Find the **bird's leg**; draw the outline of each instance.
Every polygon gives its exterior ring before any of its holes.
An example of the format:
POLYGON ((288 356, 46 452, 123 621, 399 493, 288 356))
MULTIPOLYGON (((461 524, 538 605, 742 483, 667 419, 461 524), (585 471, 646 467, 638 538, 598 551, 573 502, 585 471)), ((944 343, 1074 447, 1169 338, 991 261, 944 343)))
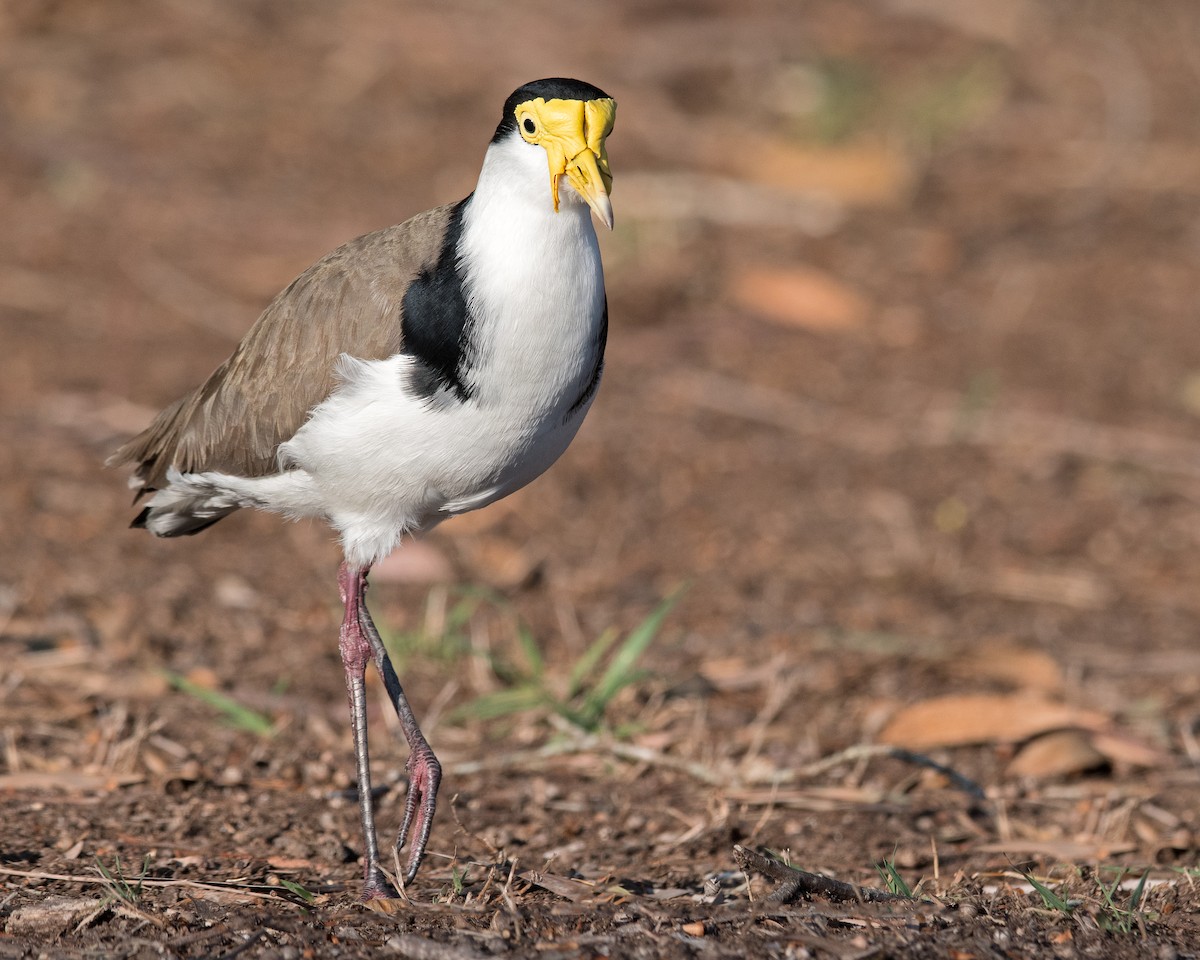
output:
POLYGON ((404 877, 404 883, 413 881, 424 855, 433 822, 441 776, 441 765, 421 731, 382 641, 368 611, 365 600, 367 570, 361 571, 358 593, 358 622, 368 641, 387 692, 399 719, 410 749, 408 764, 409 783, 404 816, 396 841, 396 851, 402 849, 412 828, 413 837, 404 877))
POLYGON ((380 866, 378 845, 374 822, 368 753, 367 721, 365 687, 365 667, 372 654, 372 644, 362 631, 360 614, 365 586, 365 572, 351 568, 344 563, 339 568, 338 583, 345 610, 340 633, 339 648, 344 666, 350 704, 357 772, 357 785, 360 814, 364 837, 364 881, 363 900, 395 897, 396 893, 380 866))

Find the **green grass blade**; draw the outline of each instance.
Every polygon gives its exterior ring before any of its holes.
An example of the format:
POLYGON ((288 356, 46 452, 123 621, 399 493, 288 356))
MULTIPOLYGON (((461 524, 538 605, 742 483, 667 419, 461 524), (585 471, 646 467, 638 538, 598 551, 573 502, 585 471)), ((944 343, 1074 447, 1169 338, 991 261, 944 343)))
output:
POLYGON ((457 716, 482 720, 496 719, 547 705, 553 705, 552 700, 544 689, 539 686, 530 684, 496 691, 484 695, 465 705, 455 712, 457 716))
POLYGON ((585 687, 587 679, 596 668, 602 659, 618 638, 619 632, 614 628, 610 628, 603 631, 597 639, 591 644, 580 658, 573 668, 570 675, 567 696, 569 700, 579 694, 585 687))
POLYGON ((148 852, 144 857, 137 883, 133 890, 135 898, 140 901, 144 887, 144 883, 149 871, 151 860, 150 854, 148 852))
POLYGON ((543 677, 545 662, 537 643, 529 630, 522 625, 518 630, 518 641, 522 651, 531 669, 533 678, 539 680, 543 677))
POLYGON ((1046 907, 1065 914, 1072 914, 1072 908, 1069 903, 1030 874, 1023 872, 1022 874, 1040 895, 1046 907))
POLYGON ((1107 888, 1103 883, 1099 883, 1100 893, 1104 900, 1104 906, 1097 919, 1102 929, 1124 933, 1131 933, 1140 920, 1137 906, 1143 893, 1145 880, 1149 873, 1149 869, 1145 872, 1132 894, 1129 907, 1125 910, 1117 904, 1116 898, 1126 873, 1125 869, 1121 868, 1111 886, 1107 888))
POLYGON ((477 609, 484 598, 473 594, 467 594, 455 603, 447 613, 444 625, 443 633, 450 633, 457 632, 468 626, 477 609))
POLYGON ((1116 896, 1120 886, 1124 879, 1126 872, 1124 868, 1120 868, 1117 872, 1115 879, 1110 887, 1105 887, 1101 882, 1099 885, 1107 907, 1114 911, 1119 909, 1116 903, 1116 896))
POLYGON ((876 865, 876 869, 888 892, 911 899, 914 897, 912 889, 896 869, 894 861, 886 860, 876 865))
POLYGON ((599 721, 608 705, 616 694, 635 679, 634 667, 657 634, 665 618, 682 596, 685 588, 679 588, 660 603, 640 625, 636 627, 620 645, 600 680, 588 695, 580 711, 593 724, 599 721))
POLYGON ((266 737, 273 736, 275 728, 274 724, 269 717, 243 705, 226 695, 192 681, 180 674, 164 670, 164 675, 170 684, 181 691, 201 701, 221 714, 225 722, 237 728, 266 737))
POLYGON ((294 881, 281 877, 277 880, 281 886, 307 903, 311 903, 315 900, 315 895, 300 884, 294 881))
POLYGON ((1148 867, 1132 892, 1127 909, 1132 914, 1136 914, 1140 907, 1149 875, 1150 871, 1148 867))
POLYGON ((97 869, 103 881, 103 886, 109 898, 114 898, 136 907, 140 901, 140 896, 144 885, 143 881, 149 866, 149 854, 145 859, 142 872, 135 887, 131 886, 124 876, 119 855, 114 855, 114 868, 110 871, 97 856, 96 861, 97 869))

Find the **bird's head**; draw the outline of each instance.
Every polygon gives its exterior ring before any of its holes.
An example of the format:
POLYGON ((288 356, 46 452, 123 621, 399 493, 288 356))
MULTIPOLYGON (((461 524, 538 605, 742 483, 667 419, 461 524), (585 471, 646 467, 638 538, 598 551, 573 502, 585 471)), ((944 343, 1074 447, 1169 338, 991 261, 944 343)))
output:
POLYGON ((518 135, 527 145, 543 149, 548 160, 551 195, 555 211, 559 209, 561 180, 565 177, 569 185, 611 230, 613 223, 613 210, 609 199, 612 183, 605 142, 613 127, 617 102, 598 88, 578 80, 556 78, 531 82, 517 89, 508 99, 493 142, 518 135))

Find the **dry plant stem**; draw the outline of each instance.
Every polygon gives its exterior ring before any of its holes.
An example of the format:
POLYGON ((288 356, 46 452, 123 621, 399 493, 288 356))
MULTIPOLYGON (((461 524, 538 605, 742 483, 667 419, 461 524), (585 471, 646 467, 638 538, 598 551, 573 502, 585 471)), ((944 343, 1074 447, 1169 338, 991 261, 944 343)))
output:
POLYGON ((517 767, 535 768, 557 756, 604 752, 627 761, 652 765, 681 772, 703 783, 716 786, 729 784, 732 775, 681 758, 673 757, 639 745, 614 742, 609 738, 595 735, 580 735, 573 727, 565 729, 574 739, 549 743, 542 747, 493 756, 485 760, 460 762, 451 768, 453 773, 464 776, 484 771, 517 767))
MULTIPOLYGON (((165 879, 143 878, 138 881, 143 887, 178 887, 224 893, 235 892, 241 896, 257 899, 289 902, 278 893, 266 893, 251 889, 251 886, 263 886, 229 882, 207 882, 182 879, 165 879)), ((26 878, 76 883, 87 885, 107 885, 109 881, 102 877, 78 876, 37 871, 25 871, 0 866, 0 875, 15 876, 26 878)))
POLYGON ((912 899, 874 888, 864 887, 796 869, 779 861, 734 844, 734 858, 747 874, 752 869, 781 883, 765 900, 771 903, 791 903, 801 896, 814 895, 843 902, 914 903, 912 899))

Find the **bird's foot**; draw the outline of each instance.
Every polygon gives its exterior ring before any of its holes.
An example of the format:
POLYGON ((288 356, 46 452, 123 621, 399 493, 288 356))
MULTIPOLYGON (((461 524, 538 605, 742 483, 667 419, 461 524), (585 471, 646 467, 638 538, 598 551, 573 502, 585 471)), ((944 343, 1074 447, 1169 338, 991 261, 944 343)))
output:
POLYGON ((377 865, 371 865, 368 869, 361 896, 359 901, 365 903, 375 900, 397 899, 400 895, 387 877, 377 865))
POLYGON ((440 763, 427 743, 422 742, 413 747, 407 766, 409 782, 404 818, 397 837, 396 850, 401 850, 408 841, 411 827, 412 841, 405 871, 404 882, 411 882, 415 877, 424 856, 434 817, 438 791, 442 773, 440 763))

